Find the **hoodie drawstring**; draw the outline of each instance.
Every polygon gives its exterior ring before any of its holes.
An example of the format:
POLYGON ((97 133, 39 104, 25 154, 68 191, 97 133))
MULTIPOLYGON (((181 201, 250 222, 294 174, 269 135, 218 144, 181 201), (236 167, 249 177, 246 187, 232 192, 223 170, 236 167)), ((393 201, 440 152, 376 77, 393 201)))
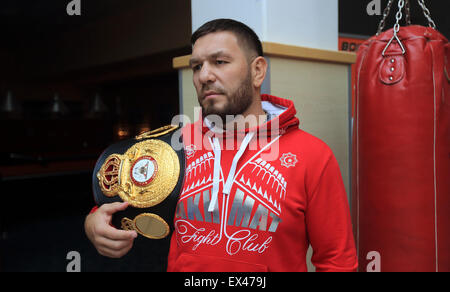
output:
MULTIPOLYGON (((208 208, 208 212, 213 212, 218 198, 219 185, 220 177, 221 155, 221 150, 220 146, 219 141, 215 136, 212 141, 210 141, 213 147, 214 157, 214 165, 213 180, 212 197, 208 208)), ((238 151, 234 157, 232 163, 231 168, 225 183, 223 190, 223 194, 229 195, 234 179, 235 174, 238 163, 243 154, 248 146, 254 135, 254 132, 249 132, 245 137, 238 151)))

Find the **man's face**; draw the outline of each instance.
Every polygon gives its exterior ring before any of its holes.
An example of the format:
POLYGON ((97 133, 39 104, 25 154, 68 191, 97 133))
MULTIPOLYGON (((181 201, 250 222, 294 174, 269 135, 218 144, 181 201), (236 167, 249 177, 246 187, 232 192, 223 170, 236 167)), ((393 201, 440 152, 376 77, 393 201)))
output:
POLYGON ((194 45, 190 64, 193 71, 193 81, 197 92, 199 104, 202 108, 204 117, 213 114, 218 115, 225 121, 225 115, 236 115, 243 114, 249 107, 253 100, 253 94, 252 77, 247 55, 244 50, 240 47, 236 37, 232 32, 216 32, 204 36, 198 39, 194 45))

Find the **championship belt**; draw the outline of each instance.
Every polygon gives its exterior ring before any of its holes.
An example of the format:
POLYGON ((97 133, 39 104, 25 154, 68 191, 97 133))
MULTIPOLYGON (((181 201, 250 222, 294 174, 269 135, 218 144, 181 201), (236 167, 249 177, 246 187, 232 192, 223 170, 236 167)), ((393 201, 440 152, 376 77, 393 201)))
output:
POLYGON ((183 148, 176 150, 171 146, 172 137, 178 127, 170 125, 138 136, 135 138, 119 142, 108 147, 101 155, 96 164, 93 174, 93 191, 95 200, 98 206, 108 203, 119 202, 128 202, 129 206, 124 211, 119 211, 113 215, 112 223, 116 228, 126 230, 133 230, 150 239, 161 239, 167 237, 173 229, 173 218, 184 178, 185 156, 183 148))

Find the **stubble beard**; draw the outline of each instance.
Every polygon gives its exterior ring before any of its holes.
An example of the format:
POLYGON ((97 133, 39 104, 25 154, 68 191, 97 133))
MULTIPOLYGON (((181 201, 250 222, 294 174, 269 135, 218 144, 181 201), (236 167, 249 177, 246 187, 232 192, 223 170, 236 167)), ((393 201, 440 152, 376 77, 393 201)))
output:
MULTIPOLYGON (((211 86, 205 85, 201 92, 205 92, 211 90, 226 96, 226 104, 221 108, 216 107, 216 102, 214 99, 208 100, 199 100, 199 104, 201 105, 203 116, 203 118, 206 118, 214 116, 218 116, 221 120, 224 126, 228 121, 233 120, 235 116, 241 115, 248 110, 253 101, 253 91, 251 73, 249 72, 236 91, 232 93, 228 93, 227 91, 222 88, 218 88, 211 86)), ((216 119, 215 117, 209 120, 216 119)))

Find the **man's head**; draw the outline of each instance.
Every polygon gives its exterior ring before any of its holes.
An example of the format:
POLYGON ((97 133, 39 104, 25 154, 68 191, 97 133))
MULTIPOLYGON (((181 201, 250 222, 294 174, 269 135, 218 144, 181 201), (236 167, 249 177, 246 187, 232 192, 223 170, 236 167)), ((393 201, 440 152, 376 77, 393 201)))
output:
POLYGON ((198 96, 198 100, 203 110, 204 116, 214 114, 223 118, 227 115, 256 114, 260 106, 260 88, 264 79, 267 68, 267 63, 263 57, 262 46, 257 35, 245 24, 229 19, 218 19, 206 23, 193 34, 191 39, 193 50, 190 64, 193 71, 193 80, 198 96))
POLYGON ((263 51, 261 42, 259 38, 255 32, 251 28, 244 24, 240 22, 230 19, 217 19, 206 23, 196 30, 193 34, 191 38, 191 43, 194 47, 195 42, 200 38, 208 34, 225 31, 232 32, 237 38, 237 40, 241 48, 244 49, 247 54, 249 62, 253 58, 259 56, 263 57, 263 51))

